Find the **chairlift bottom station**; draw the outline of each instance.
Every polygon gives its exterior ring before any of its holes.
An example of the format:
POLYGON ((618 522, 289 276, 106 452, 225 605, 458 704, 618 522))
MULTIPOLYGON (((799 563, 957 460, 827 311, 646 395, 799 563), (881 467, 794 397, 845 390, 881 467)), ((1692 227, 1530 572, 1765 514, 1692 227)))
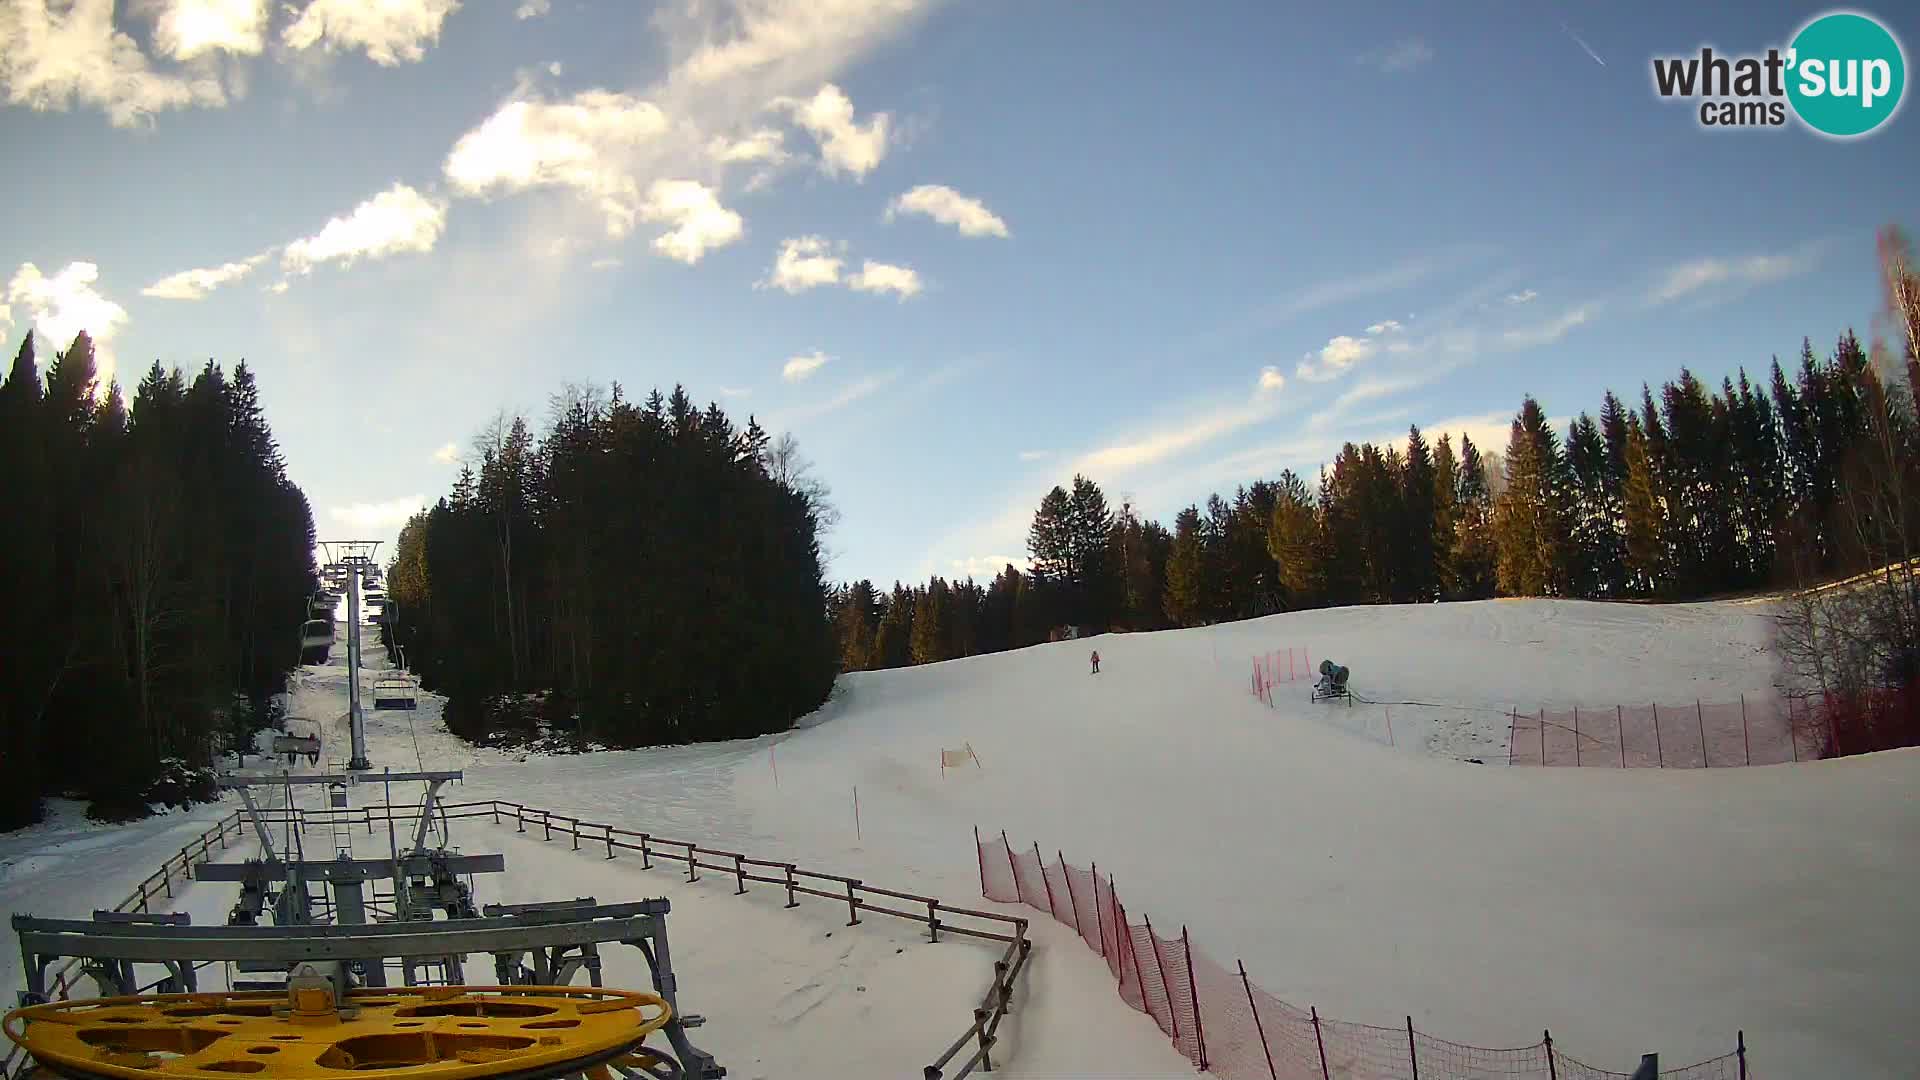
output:
POLYGON ((261 847, 261 856, 236 863, 199 862, 194 881, 237 883, 241 890, 224 926, 191 927, 185 914, 96 912, 92 921, 12 916, 27 985, 3 1029, 30 1062, 17 1076, 41 1080, 231 1080, 235 1073, 300 1080, 375 1070, 396 1080, 643 1080, 720 1080, 728 1072, 688 1037, 705 1019, 680 1011, 665 922, 671 905, 663 898, 604 905, 589 897, 528 904, 479 905, 474 876, 506 871, 504 855, 460 853, 452 843, 439 791, 462 773, 386 771, 222 778, 221 787, 238 791, 261 847), (409 836, 390 830, 381 858, 354 857, 350 826, 360 823, 347 794, 365 784, 426 783, 428 787, 409 836), (651 991, 602 987, 602 946, 637 947, 651 974, 651 991), (324 810, 263 809, 255 791, 325 787, 324 810), (101 996, 74 1001, 66 978, 51 986, 50 971, 72 962, 101 996), (302 828, 317 817, 335 836, 326 857, 307 858, 302 828), (212 964, 229 964, 231 988, 202 992, 197 972, 212 964), (466 967, 477 956, 491 956, 491 982, 469 981, 466 967))

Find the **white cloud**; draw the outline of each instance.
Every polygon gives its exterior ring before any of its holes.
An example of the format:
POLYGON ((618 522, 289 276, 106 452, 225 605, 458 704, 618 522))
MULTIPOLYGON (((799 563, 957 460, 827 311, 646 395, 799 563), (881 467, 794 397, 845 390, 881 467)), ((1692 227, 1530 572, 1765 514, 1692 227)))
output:
POLYGON ((289 287, 289 282, 283 279, 268 287, 266 291, 277 295, 285 293, 289 287))
POLYGON ((869 259, 863 262, 862 270, 848 278, 848 285, 856 291, 871 292, 895 292, 903 299, 917 294, 923 287, 917 272, 910 268, 884 263, 869 259))
MULTIPOLYGON (((656 181, 700 181, 723 203, 744 189, 730 173, 739 168, 745 191, 765 189, 796 156, 786 125, 766 115, 773 101, 812 95, 860 56, 909 26, 931 2, 904 0, 696 0, 652 6, 649 22, 662 55, 664 76, 649 84, 632 84, 565 99, 556 92, 534 90, 537 70, 523 80, 492 115, 459 138, 444 167, 450 192, 459 197, 506 195, 541 188, 565 188, 583 199, 540 203, 529 229, 544 235, 604 233, 623 238, 636 227, 656 181), (556 111, 564 105, 581 106, 572 117, 556 111)), ((568 292, 558 286, 527 297, 525 306, 553 303, 568 292)), ((668 239, 674 257, 689 258, 695 246, 668 239)), ((735 216, 721 208, 709 220, 717 225, 735 216)))
POLYGON ((1018 459, 1023 462, 1030 462, 1043 460, 1051 456, 1052 451, 1042 450, 1028 450, 1019 452, 1018 459))
POLYGON ((329 52, 336 49, 363 51, 375 64, 390 66, 423 60, 426 46, 436 43, 445 19, 460 6, 458 0, 310 0, 295 20, 281 30, 282 44, 299 51, 318 46, 329 52))
POLYGON ((153 46, 156 53, 184 62, 216 51, 239 56, 257 56, 263 51, 268 20, 268 0, 160 0, 154 23, 153 46))
POLYGON ((1404 329, 1402 324, 1395 320, 1389 319, 1366 327, 1366 333, 1371 336, 1378 336, 1384 334, 1397 333, 1404 329))
POLYGON ((40 333, 52 350, 66 350, 80 331, 85 330, 94 341, 99 390, 103 392, 115 373, 113 342, 128 319, 126 310, 100 293, 96 287, 100 275, 96 263, 75 260, 50 278, 44 275, 33 262, 22 263, 10 281, 5 298, 9 307, 17 306, 28 324, 40 333))
POLYGON ((952 188, 941 185, 919 185, 897 197, 886 210, 886 220, 891 220, 899 213, 921 213, 940 223, 956 227, 962 235, 971 237, 994 236, 1005 238, 1011 235, 1004 220, 994 214, 979 200, 962 194, 952 188))
POLYGON ((559 78, 564 72, 564 64, 560 61, 556 60, 549 63, 546 67, 548 74, 555 78, 559 78))
POLYGON ((609 270, 618 268, 624 264, 619 257, 611 256, 604 256, 593 260, 590 264, 590 268, 596 270, 609 270))
POLYGON ((380 259, 403 253, 424 253, 432 250, 444 229, 447 209, 445 202, 424 195, 404 183, 397 184, 361 203, 346 215, 333 218, 316 234, 289 242, 282 253, 281 266, 290 273, 306 274, 321 263, 336 262, 346 267, 361 258, 380 259))
POLYGON ((1410 38, 1370 50, 1356 58, 1357 62, 1388 74, 1409 71, 1422 66, 1433 58, 1434 52, 1426 42, 1417 38, 1410 38))
POLYGON ((455 143, 442 169, 457 194, 476 197, 548 187, 567 187, 593 200, 605 216, 607 234, 617 238, 630 232, 639 216, 642 200, 631 159, 635 150, 663 134, 669 125, 660 107, 627 94, 592 89, 555 104, 534 99, 510 101, 455 143))
POLYGON ((1276 392, 1284 388, 1286 382, 1286 378, 1277 366, 1265 366, 1261 371, 1258 383, 1258 390, 1264 393, 1276 392))
POLYGON ((1296 372, 1301 378, 1311 382, 1323 382, 1339 377, 1355 364, 1373 355, 1379 347, 1375 341, 1345 335, 1334 336, 1315 354, 1309 354, 1298 365, 1296 372))
MULTIPOLYGON (((179 74, 156 71, 135 39, 113 27, 114 0, 74 0, 56 5, 40 0, 0 0, 0 83, 7 103, 44 111, 64 111, 75 104, 102 109, 115 127, 131 127, 149 123, 156 113, 176 108, 224 106, 228 97, 217 77, 207 71, 179 74)), ((185 47, 187 38, 177 36, 162 42, 185 47)))
POLYGON ((784 147, 785 133, 777 129, 756 129, 736 138, 715 135, 708 143, 708 152, 714 160, 724 164, 761 163, 776 165, 783 163, 791 156, 784 147))
POLYGON ((819 286, 837 284, 840 279, 843 259, 830 254, 828 242, 821 236, 803 236, 784 240, 768 277, 758 284, 762 287, 773 287, 794 294, 819 286))
POLYGON ((702 39, 675 74, 694 86, 787 76, 798 82, 804 72, 815 72, 818 79, 845 57, 877 43, 931 4, 923 0, 739 0, 724 11, 728 29, 738 30, 722 41, 711 40, 721 28, 705 24, 691 29, 702 39))
POLYGON ((1588 322, 1594 313, 1590 307, 1579 307, 1567 311, 1552 320, 1534 326, 1517 328, 1506 331, 1501 340, 1510 347, 1519 348, 1534 347, 1558 341, 1573 329, 1588 322))
POLYGON ((345 506, 329 507, 329 518, 337 522, 370 531, 404 525, 409 518, 426 507, 427 501, 421 494, 400 497, 380 503, 356 503, 345 506))
POLYGON ((825 400, 778 412, 765 418, 762 423, 770 431, 789 430, 794 423, 829 415, 870 396, 895 381, 900 373, 898 369, 860 379, 825 400))
POLYGON ((888 138, 889 116, 885 113, 872 114, 865 125, 856 123, 853 102, 836 86, 830 83, 821 87, 812 98, 804 101, 790 98, 776 99, 772 106, 789 111, 797 123, 814 137, 820 148, 822 169, 831 177, 844 170, 860 180, 875 168, 885 156, 888 138))
POLYGON ((526 20, 544 16, 550 12, 550 0, 523 0, 514 13, 517 20, 526 20))
POLYGON ((1232 434, 1273 415, 1274 408, 1270 395, 1257 395, 1255 402, 1214 409, 1136 439, 1099 448, 1077 458, 1070 471, 1108 477, 1156 463, 1232 434))
POLYGON ((833 358, 816 349, 812 352, 791 357, 785 363, 782 369, 782 376, 786 381, 793 382, 803 381, 809 378, 833 358))
MULTIPOLYGON (((1511 411, 1494 411, 1481 414, 1453 417, 1433 424, 1421 424, 1423 434, 1431 446, 1443 435, 1451 435, 1453 448, 1457 456, 1461 448, 1461 436, 1465 435, 1482 451, 1504 451, 1509 442, 1511 423, 1515 414, 1511 411)), ((1557 431, 1565 432, 1566 422, 1551 422, 1557 431)), ((1402 431, 1400 438, 1405 439, 1402 431)))
POLYGON ((432 455, 432 460, 436 463, 444 465, 451 465, 460 462, 460 451, 457 443, 449 441, 435 450, 432 455))
POLYGON ((1507 294, 1503 299, 1508 305, 1518 305, 1527 303, 1537 298, 1537 292, 1532 289, 1527 289, 1520 292, 1507 294))
POLYGON ((1010 564, 1024 573, 1030 568, 1030 562, 1026 556, 999 555, 995 554, 951 560, 950 564, 953 580, 961 580, 969 577, 982 581, 997 577, 1010 564))
POLYGON ((661 254, 690 265, 696 264, 708 250, 732 243, 743 235, 744 225, 741 215, 722 206, 712 188, 692 180, 657 180, 649 187, 647 200, 640 206, 640 216, 646 221, 672 225, 671 229, 654 240, 653 247, 661 254))
POLYGON ((244 278, 269 257, 269 253, 261 253, 245 260, 227 263, 217 267, 185 270, 168 276, 142 289, 142 295, 160 299, 183 300, 199 300, 215 289, 244 278))
POLYGON ((1709 287, 1721 285, 1749 286, 1780 281, 1812 269, 1817 260, 1809 253, 1757 255, 1733 258, 1709 257, 1694 260, 1669 268, 1648 297, 1652 303, 1663 304, 1709 287))

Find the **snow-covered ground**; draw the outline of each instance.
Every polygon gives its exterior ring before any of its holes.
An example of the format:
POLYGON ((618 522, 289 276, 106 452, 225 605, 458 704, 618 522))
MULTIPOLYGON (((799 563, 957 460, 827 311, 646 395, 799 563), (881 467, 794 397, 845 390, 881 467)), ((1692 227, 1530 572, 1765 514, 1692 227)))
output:
MULTIPOLYGON (((1761 1076, 1903 1076, 1920 1054, 1912 897, 1920 894, 1920 752, 1904 751, 1838 761, 1715 771, 1516 769, 1451 760, 1464 755, 1504 761, 1506 709, 1725 700, 1771 693, 1767 606, 1756 602, 1673 606, 1495 601, 1296 613, 1201 630, 1113 636, 844 679, 834 701, 793 733, 722 745, 553 757, 472 748, 442 730, 432 698, 416 713, 369 712, 369 753, 377 765, 465 769, 460 798, 505 798, 966 902, 979 894, 974 825, 1112 873, 1129 910, 1191 931, 1194 943, 1283 999, 1344 1019, 1395 1025, 1406 1015, 1435 1036, 1487 1046, 1526 1045, 1548 1027, 1563 1050, 1593 1064, 1624 1068, 1650 1049, 1674 1064, 1719 1055, 1742 1028, 1761 1076), (1250 656, 1291 645, 1347 665, 1366 698, 1444 703, 1450 709, 1394 709, 1395 748, 1349 729, 1367 709, 1309 705, 1303 684, 1265 708, 1246 693, 1250 656), (969 743, 983 766, 941 771, 938 751, 969 743), (1086 652, 1097 646, 1103 673, 1089 677, 1086 652)), ((514 885, 548 895, 675 896, 675 953, 713 948, 684 979, 707 1040, 783 1066, 740 1032, 813 1064, 896 1076, 941 1047, 950 1004, 922 1035, 896 1005, 863 1017, 895 956, 904 985, 953 980, 956 1000, 976 995, 986 983, 982 950, 919 945, 911 926, 833 929, 833 913, 769 910, 765 926, 735 925, 763 902, 629 868, 469 822, 455 829, 467 850, 502 850, 537 875, 514 885), (817 992, 806 981, 837 989, 815 1011, 840 1050, 809 1048, 782 1028, 817 992), (763 931, 793 966, 732 962, 726 936, 757 943, 763 931), (858 1050, 874 1039, 902 1056, 882 1066, 858 1050)), ((1191 1072, 1148 1021, 1119 1003, 1101 961, 1042 917, 1029 988, 1006 1047, 1010 1075, 1181 1075, 1191 1072)), ((77 904, 0 876, 0 898, 75 914, 116 898, 160 861, 177 817, 113 832, 92 861, 126 876, 77 904)), ((294 712, 323 722, 331 753, 344 757, 344 668, 319 668, 293 696, 294 712)))

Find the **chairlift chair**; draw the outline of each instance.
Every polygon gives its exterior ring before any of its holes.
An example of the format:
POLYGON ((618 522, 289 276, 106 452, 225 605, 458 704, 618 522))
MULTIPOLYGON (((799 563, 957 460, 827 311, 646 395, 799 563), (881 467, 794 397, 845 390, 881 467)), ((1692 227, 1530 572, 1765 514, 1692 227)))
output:
POLYGON ((417 710, 417 693, 414 681, 407 677, 389 677, 376 680, 373 685, 372 695, 374 708, 378 710, 417 710))
POLYGON ((333 624, 328 620, 315 619, 304 622, 301 634, 301 662, 305 664, 322 664, 327 661, 334 638, 333 624))

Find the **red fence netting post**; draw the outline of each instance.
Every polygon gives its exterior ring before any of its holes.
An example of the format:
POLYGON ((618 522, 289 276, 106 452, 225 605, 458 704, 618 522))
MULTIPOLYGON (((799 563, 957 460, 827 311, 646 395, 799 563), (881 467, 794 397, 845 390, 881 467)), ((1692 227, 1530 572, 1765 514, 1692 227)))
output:
POLYGON ((1711 763, 1704 728, 1704 721, 1703 708, 1698 698, 1696 702, 1697 719, 1702 743, 1703 759, 1703 768, 1711 768, 1711 763))
POLYGON ((1517 735, 1517 717, 1510 709, 1510 733, 1509 756, 1509 767, 1513 765, 1514 747, 1515 739, 1517 735))
POLYGON ((1074 894, 1071 876, 1064 861, 1063 853, 1057 848, 1057 855, 1069 894, 1070 907, 1074 913, 1074 921, 1073 928, 1079 933, 1077 898, 1074 894))
POLYGON ((1090 869, 1090 875, 1093 879, 1095 892, 1094 903, 1096 918, 1096 930, 1100 940, 1100 954, 1104 959, 1106 955, 1106 941, 1099 897, 1097 862, 1093 862, 1090 869))
MULTIPOLYGON (((1156 967, 1160 977, 1163 995, 1166 1001, 1174 1042, 1177 1050, 1179 1037, 1178 1014, 1173 1008, 1172 992, 1166 978, 1163 959, 1158 948, 1158 940, 1152 929, 1150 918, 1143 915, 1143 922, 1149 939, 1149 943, 1156 957, 1156 967)), ((1145 1002, 1145 986, 1143 981, 1142 986, 1142 997, 1145 1002)))
POLYGON ((1270 1080, 1278 1080, 1269 1045, 1245 968, 1243 961, 1236 961, 1242 979, 1263 1051, 1269 1071, 1270 1080))
POLYGON ((1657 702, 1652 707, 1654 730, 1656 741, 1656 749, 1658 766, 1664 768, 1664 756, 1659 727, 1659 719, 1657 702))
POLYGON ((1407 1029, 1409 1041, 1410 1060, 1412 1069, 1412 1080, 1419 1080, 1419 1071, 1417 1057, 1417 1049, 1412 1021, 1410 1015, 1407 1018, 1407 1029))
MULTIPOLYGON (((1131 927, 1126 918, 1124 906, 1118 901, 1116 892, 1115 899, 1119 932, 1124 935, 1128 943, 1128 955, 1132 958, 1136 987, 1141 998, 1141 1010, 1151 1017, 1153 1016, 1151 1004, 1146 995, 1146 989, 1138 956, 1138 941, 1131 932, 1131 927)), ((1125 958, 1122 960, 1121 990, 1124 1001, 1125 973, 1125 958)))
POLYGON ((1050 882, 1047 877, 1044 866, 1044 860, 1036 841, 1034 845, 1036 860, 1036 865, 1039 869, 1048 902, 1048 913, 1058 921, 1057 911, 1050 882))
POLYGON ((1330 1080, 1328 1065, 1320 1021, 1317 1015, 1317 1007, 1310 1006, 1310 1014, 1314 1031, 1323 1080, 1330 1080))
POLYGON ((1017 899, 1024 902, 1025 898, 1021 893, 1018 874, 1011 848, 1010 843, 1004 830, 1002 830, 1003 847, 1007 854, 1010 876, 1014 884, 1017 899))
POLYGON ((1550 1030, 1543 1030, 1543 1039, 1549 1072, 1549 1080, 1557 1080, 1557 1064, 1554 1053, 1550 1030))
POLYGON ((1581 751, 1579 731, 1579 716, 1577 704, 1573 710, 1573 729, 1576 754, 1576 767, 1580 766, 1580 759, 1581 751))
POLYGON ((1545 735, 1544 708, 1539 712, 1539 718, 1538 722, 1541 762, 1542 768, 1548 764, 1546 756, 1545 735))
POLYGON ((1622 769, 1626 768, 1623 708, 1616 704, 1616 728, 1619 741, 1622 769))
POLYGON ((1744 1043, 1744 1030, 1739 1030, 1737 1037, 1737 1057, 1739 1069, 1739 1080, 1747 1080, 1746 1049, 1744 1043))
POLYGON ((1192 953, 1187 927, 1183 924, 1181 941, 1186 965, 1190 1000, 1192 1004, 1195 1037, 1198 1051, 1198 1068, 1205 1072, 1208 1067, 1198 988, 1193 976, 1192 953))
POLYGON ((984 852, 980 845, 978 829, 976 824, 974 831, 976 846, 977 863, 981 885, 981 894, 983 898, 988 896, 984 873, 984 852))

